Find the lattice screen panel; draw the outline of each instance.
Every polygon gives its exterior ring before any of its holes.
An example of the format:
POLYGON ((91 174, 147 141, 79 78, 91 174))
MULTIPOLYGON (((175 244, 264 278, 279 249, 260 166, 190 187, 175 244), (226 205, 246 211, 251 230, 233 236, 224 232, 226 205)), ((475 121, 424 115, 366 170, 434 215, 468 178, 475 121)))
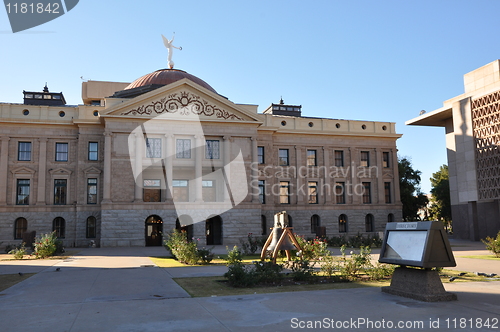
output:
POLYGON ((475 140, 476 168, 478 184, 478 195, 480 200, 489 199, 496 199, 500 198, 500 106, 500 92, 496 92, 472 101, 472 117, 474 138, 475 140))

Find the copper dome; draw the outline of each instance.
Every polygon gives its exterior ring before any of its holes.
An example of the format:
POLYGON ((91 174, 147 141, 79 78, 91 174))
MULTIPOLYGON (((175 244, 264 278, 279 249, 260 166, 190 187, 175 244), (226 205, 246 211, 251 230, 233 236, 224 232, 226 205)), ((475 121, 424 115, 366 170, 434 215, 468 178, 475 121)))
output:
POLYGON ((176 69, 162 69, 145 75, 137 79, 126 87, 125 90, 151 85, 167 85, 175 82, 182 79, 186 78, 199 85, 215 93, 217 93, 210 85, 201 79, 184 71, 176 69))

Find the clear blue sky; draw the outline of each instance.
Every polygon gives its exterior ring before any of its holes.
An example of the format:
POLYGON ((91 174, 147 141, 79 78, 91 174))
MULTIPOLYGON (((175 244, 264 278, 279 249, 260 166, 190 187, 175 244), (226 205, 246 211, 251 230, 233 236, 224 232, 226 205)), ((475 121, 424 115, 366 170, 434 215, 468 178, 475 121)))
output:
POLYGON ((498 41, 500 0, 442 0, 396 1, 372 0, 252 1, 182 0, 114 1, 81 0, 73 10, 57 19, 24 32, 12 34, 5 10, 0 9, 0 75, 1 79, 0 101, 22 103, 22 90, 41 90, 47 81, 51 91, 62 91, 69 104, 81 104, 81 79, 130 82, 147 73, 167 67, 167 53, 162 43, 161 33, 169 38, 176 32, 175 46, 182 46, 184 50, 173 52, 176 68, 184 70, 205 80, 221 94, 238 103, 258 104, 260 112, 282 96, 286 103, 303 105, 303 115, 332 118, 396 122, 397 131, 404 135, 398 142, 399 155, 411 157, 414 168, 422 171, 422 191, 430 192, 429 178, 446 160, 444 129, 405 126, 404 122, 417 116, 421 110, 431 111, 442 106, 442 101, 463 93, 463 75, 500 57, 500 45, 498 41))

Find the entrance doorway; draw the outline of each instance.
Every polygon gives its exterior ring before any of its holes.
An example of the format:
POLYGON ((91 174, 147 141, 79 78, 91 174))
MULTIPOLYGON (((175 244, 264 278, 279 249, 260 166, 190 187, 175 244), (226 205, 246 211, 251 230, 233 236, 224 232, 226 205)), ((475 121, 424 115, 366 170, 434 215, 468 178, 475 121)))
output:
POLYGON ((145 226, 145 234, 146 246, 161 246, 162 244, 163 222, 161 218, 157 215, 151 215, 146 219, 145 226))
POLYGON ((220 216, 215 216, 206 220, 206 241, 207 245, 221 245, 222 243, 222 220, 220 216))

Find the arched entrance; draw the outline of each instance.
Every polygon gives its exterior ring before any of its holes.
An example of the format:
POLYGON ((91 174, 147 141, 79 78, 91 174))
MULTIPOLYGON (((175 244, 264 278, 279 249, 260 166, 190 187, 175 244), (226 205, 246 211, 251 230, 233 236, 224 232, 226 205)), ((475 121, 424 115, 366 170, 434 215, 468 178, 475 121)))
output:
POLYGON ((206 220, 206 244, 209 245, 221 245, 222 243, 222 218, 219 216, 215 216, 206 220))
POLYGON ((175 228, 180 231, 184 231, 187 233, 187 237, 188 241, 191 241, 193 237, 193 222, 191 217, 187 215, 180 215, 176 220, 176 224, 175 228))
POLYGON ((162 244, 163 222, 161 218, 157 215, 151 215, 146 219, 145 224, 145 234, 146 246, 161 246, 162 244))

